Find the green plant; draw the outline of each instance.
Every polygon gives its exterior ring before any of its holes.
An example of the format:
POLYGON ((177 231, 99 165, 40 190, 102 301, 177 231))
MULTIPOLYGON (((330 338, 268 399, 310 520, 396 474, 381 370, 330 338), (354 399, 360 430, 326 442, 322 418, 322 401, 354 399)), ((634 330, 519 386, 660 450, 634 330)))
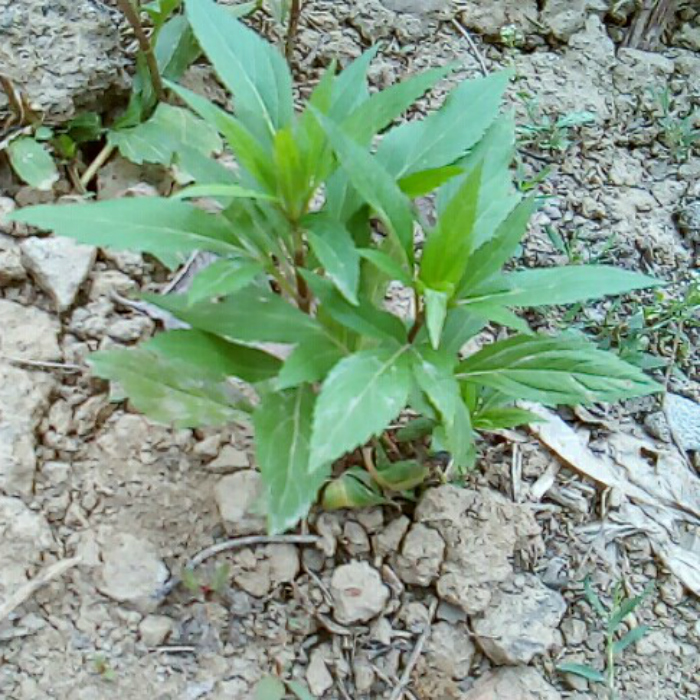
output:
POLYGON ((651 90, 661 115, 658 118, 662 131, 662 140, 675 160, 686 160, 696 144, 700 142, 700 129, 695 127, 700 121, 700 114, 693 112, 681 117, 675 108, 669 87, 662 89, 651 90))
POLYGON ((158 335, 138 348, 113 349, 91 356, 97 375, 120 383, 134 406, 158 420, 185 428, 248 420, 254 424, 258 462, 266 488, 269 530, 276 533, 292 527, 305 516, 327 481, 345 497, 358 490, 380 499, 415 487, 427 475, 423 462, 406 456, 385 431, 407 409, 420 418, 432 450, 450 452, 453 470, 463 473, 475 464, 475 432, 524 423, 533 417, 512 405, 518 398, 555 404, 616 400, 659 390, 659 386, 642 372, 579 338, 535 335, 513 309, 572 303, 658 284, 653 278, 611 267, 585 266, 502 272, 523 236, 535 202, 516 191, 510 173, 515 141, 512 115, 498 115, 501 97, 510 77, 505 72, 460 84, 436 113, 391 127, 395 119, 453 68, 432 69, 370 96, 365 72, 376 51, 366 53, 338 75, 332 64, 301 113, 295 112, 290 71, 282 55, 212 0, 186 0, 187 17, 203 49, 236 99, 235 117, 176 84, 165 84, 224 135, 241 168, 235 173, 200 154, 192 158, 196 183, 169 199, 144 198, 80 205, 38 206, 15 213, 14 219, 94 244, 147 252, 170 264, 197 249, 216 253, 219 260, 198 274, 187 294, 143 295, 191 327, 158 335), (461 360, 460 349, 491 321, 517 332, 461 360), (385 306, 385 297, 390 282, 398 283, 414 302, 409 319, 385 306), (439 221, 433 227, 422 221, 412 200, 435 192, 439 221), (219 214, 185 202, 200 197, 218 202, 219 214), (382 435, 390 452, 386 466, 371 440, 382 435), (416 245, 416 228, 423 228, 424 245, 416 245), (380 145, 373 149, 374 136, 384 132, 380 145))
POLYGON ((288 692, 292 694, 297 700, 314 700, 314 698, 304 685, 296 681, 285 681, 281 680, 275 676, 267 676, 262 679, 255 688, 255 692, 253 700, 283 700, 289 696, 288 692))
POLYGON ((98 675, 104 680, 110 682, 114 682, 116 679, 116 673, 109 663, 104 654, 99 653, 93 657, 92 662, 93 672, 98 675))
POLYGON ((567 150, 572 142, 570 135, 571 130, 583 126, 592 124, 596 122, 596 115, 589 111, 572 112, 555 118, 543 113, 536 100, 525 92, 519 92, 518 95, 524 103, 529 122, 517 127, 521 142, 526 145, 533 145, 542 150, 563 152, 567 150))
POLYGON ((182 572, 182 583, 189 591, 197 595, 202 595, 207 598, 215 594, 220 596, 225 590, 230 578, 230 566, 227 564, 222 564, 216 568, 209 578, 202 578, 195 573, 192 569, 184 568, 182 572))
POLYGON ((589 579, 585 579, 584 586, 585 596, 597 618, 602 625, 605 633, 605 664, 604 671, 600 671, 588 665, 568 663, 558 666, 558 671, 582 677, 593 683, 603 684, 606 688, 608 700, 616 700, 616 663, 619 656, 630 646, 642 639, 650 629, 645 625, 633 627, 620 638, 619 631, 625 621, 649 595, 653 589, 653 584, 649 585, 640 595, 626 598, 622 581, 618 582, 614 589, 611 604, 606 606, 592 587, 589 579))

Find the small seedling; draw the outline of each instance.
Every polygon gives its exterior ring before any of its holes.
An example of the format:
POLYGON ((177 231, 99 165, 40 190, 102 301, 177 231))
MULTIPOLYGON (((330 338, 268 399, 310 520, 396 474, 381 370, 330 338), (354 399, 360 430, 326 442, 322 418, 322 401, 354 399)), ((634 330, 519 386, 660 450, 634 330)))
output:
POLYGON ((285 681, 281 680, 275 676, 267 676, 260 681, 256 687, 253 700, 283 700, 289 697, 289 693, 298 700, 314 700, 314 697, 303 684, 296 681, 285 681))
POLYGON ((105 681, 112 682, 116 680, 116 673, 107 660, 104 654, 98 654, 93 657, 92 661, 93 671, 105 681))
POLYGON ((526 145, 532 145, 544 151, 554 151, 562 153, 567 150, 573 142, 571 135, 572 130, 579 127, 596 123, 596 115, 589 111, 572 112, 558 117, 553 117, 543 113, 536 100, 527 93, 521 92, 517 94, 523 101, 528 117, 528 122, 518 127, 518 132, 521 142, 526 145))
POLYGON ((700 128, 696 128, 700 121, 700 113, 692 112, 682 116, 676 108, 668 86, 663 89, 651 90, 660 113, 658 120, 662 130, 662 140, 675 160, 682 161, 687 159, 696 144, 700 143, 700 128))
POLYGON ((560 672, 580 676, 593 683, 604 685, 608 700, 617 700, 616 687, 616 663, 619 656, 630 646, 642 639, 650 629, 644 625, 632 628, 621 637, 618 632, 625 621, 651 593, 654 588, 653 584, 648 585, 641 594, 630 598, 625 596, 623 581, 618 582, 614 589, 611 605, 605 605, 592 587, 588 577, 584 583, 584 592, 586 598, 602 626, 605 633, 605 666, 603 672, 589 665, 570 663, 557 666, 560 672))
POLYGON ((198 595, 202 595, 207 599, 214 595, 221 595, 226 588, 230 579, 230 566, 226 563, 216 567, 213 574, 208 580, 200 577, 190 568, 184 568, 181 576, 183 584, 190 592, 198 595))

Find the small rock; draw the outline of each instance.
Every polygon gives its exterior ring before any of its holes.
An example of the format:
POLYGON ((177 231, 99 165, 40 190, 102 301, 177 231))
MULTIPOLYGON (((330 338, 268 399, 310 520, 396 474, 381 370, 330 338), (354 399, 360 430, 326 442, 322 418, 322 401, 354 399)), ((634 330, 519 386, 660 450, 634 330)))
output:
POLYGON ((455 625, 444 622, 437 622, 432 628, 426 647, 426 659, 429 666, 441 673, 455 680, 463 680, 469 676, 471 667, 475 652, 475 647, 469 635, 467 627, 463 624, 455 625))
POLYGON ((400 555, 396 559, 396 572, 404 583, 423 586, 429 586, 436 580, 439 575, 445 552, 445 542, 435 530, 419 523, 410 528, 404 540, 400 555))
POLYGON ((266 519, 259 511, 264 490, 260 474, 253 470, 245 470, 223 477, 215 487, 215 497, 219 511, 227 533, 234 535, 248 535, 264 532, 266 527, 266 519))
POLYGON ((7 220, 7 217, 15 211, 17 207, 13 199, 8 197, 0 196, 0 233, 6 234, 10 234, 14 233, 15 224, 7 220))
POLYGON ((672 637, 670 630, 654 630, 641 639, 636 645, 636 652, 639 656, 648 657, 664 654, 674 655, 678 654, 680 649, 679 645, 672 637))
POLYGON ((584 692, 588 690, 588 681, 584 678, 576 674, 566 673, 562 675, 565 683, 570 689, 581 692, 584 692))
POLYGON ((153 594, 167 581, 169 573, 154 546, 145 538, 126 533, 116 533, 108 538, 101 546, 103 563, 98 578, 97 587, 105 595, 121 603, 129 603, 142 610, 154 609, 158 604, 153 594))
POLYGON ((300 570, 300 562, 298 549, 294 545, 288 544, 274 544, 266 547, 265 554, 269 563, 271 581, 275 584, 288 584, 294 581, 298 575, 300 570))
POLYGON ((21 261, 20 249, 12 239, 8 239, 2 234, 0 234, 0 286, 5 286, 20 282, 26 279, 26 272, 21 261))
POLYGON ((664 410, 670 430, 678 443, 685 450, 700 450, 700 405, 689 399, 669 392, 664 399, 664 410))
POLYGON ((168 617, 159 615, 149 615, 141 621, 139 628, 139 632, 141 639, 145 645, 151 648, 161 646, 172 632, 174 628, 174 624, 172 619, 168 617))
POLYGON ((11 357, 26 360, 49 361, 57 361, 61 359, 61 353, 58 342, 60 327, 57 320, 40 310, 13 302, 0 299, 0 353, 11 357))
POLYGON ((398 13, 428 14, 446 8, 450 5, 451 0, 382 0, 382 4, 388 9, 398 13))
POLYGON ((242 469, 248 469, 250 465, 248 455, 243 451, 238 449, 231 445, 223 446, 218 455, 214 460, 206 464, 204 468, 208 471, 221 474, 229 474, 242 469))
POLYGON ((335 570, 331 580, 331 593, 334 604, 334 615, 336 620, 342 624, 352 624, 358 622, 366 622, 381 613, 389 599, 389 589, 382 581, 380 574, 366 562, 353 562, 339 567, 335 570))
POLYGON ((89 275, 96 258, 96 248, 78 244, 67 238, 47 238, 31 237, 21 244, 22 258, 25 266, 35 279, 38 285, 49 295, 58 311, 63 312, 72 306, 82 285, 89 275))
POLYGON ((488 673, 479 680, 472 689, 464 696, 464 700, 561 700, 561 694, 546 682, 539 672, 531 668, 521 667, 501 669, 488 673))
POLYGON ((375 672, 370 661, 365 654, 360 653, 355 655, 352 666, 354 682, 357 693, 362 694, 366 694, 371 690, 375 680, 375 672))
POLYGON ((478 642, 488 657, 496 664, 507 665, 528 664, 536 655, 545 653, 558 642, 558 627, 567 607, 564 598, 558 593, 544 586, 536 576, 528 575, 516 578, 512 581, 518 585, 504 585, 501 591, 496 594, 481 618, 473 622, 474 633, 478 642))
POLYGON ((564 637, 565 641, 568 646, 578 646, 584 642, 588 633, 586 623, 582 620, 575 618, 569 618, 564 621, 561 626, 561 630, 564 637))
POLYGON ((404 515, 402 515, 387 525, 385 529, 376 535, 373 539, 374 552, 378 556, 384 556, 398 552, 402 540, 411 524, 409 518, 404 515))
POLYGON ((334 684, 334 680, 326 664, 326 651, 320 647, 311 651, 310 660, 306 673, 306 679, 309 689, 314 697, 322 697, 334 684))
POLYGON ((370 545, 369 538, 365 530, 359 523, 352 521, 347 521, 343 530, 343 543, 349 554, 354 557, 370 553, 370 545))

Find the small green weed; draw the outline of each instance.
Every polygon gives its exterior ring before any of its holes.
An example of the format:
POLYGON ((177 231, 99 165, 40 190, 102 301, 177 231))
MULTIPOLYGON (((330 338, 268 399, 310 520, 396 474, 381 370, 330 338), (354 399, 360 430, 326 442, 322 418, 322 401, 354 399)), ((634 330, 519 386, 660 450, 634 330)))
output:
POLYGON ((256 687, 253 700, 283 700, 289 697, 289 693, 298 700, 314 700, 314 697, 303 684, 296 681, 283 681, 275 676, 267 676, 260 681, 256 687))
POLYGON ((184 568, 181 575, 183 584, 189 591, 197 595, 202 595, 206 598, 216 595, 221 595, 226 588, 230 579, 230 566, 227 564, 223 564, 216 567, 212 575, 209 579, 199 577, 192 569, 184 568))
POLYGON ((658 111, 658 120, 662 130, 662 140, 675 160, 682 161, 687 159, 696 145, 700 143, 700 128, 696 128, 700 121, 700 113, 694 112, 681 116, 675 105, 669 86, 651 91, 655 99, 658 111))
POLYGON ((588 111, 573 112, 557 117, 553 117, 543 113, 536 99, 526 92, 519 92, 518 95, 523 102, 528 116, 528 121, 518 127, 518 134, 522 144, 532 146, 544 151, 554 151, 562 153, 568 149, 573 142, 571 135, 572 130, 579 127, 596 123, 596 115, 588 111))
POLYGON ((650 629, 645 625, 632 628, 621 637, 618 632, 625 621, 653 591, 653 584, 648 586, 639 596, 629 598, 625 596, 623 581, 618 582, 614 589, 611 604, 606 606, 591 586, 590 579, 586 579, 584 586, 585 596, 602 626, 605 633, 605 664, 603 672, 589 665, 570 663, 557 666, 559 672, 581 676, 590 682, 605 685, 608 700, 616 700, 616 666, 618 658, 627 648, 642 639, 650 629))
POLYGON ((92 664, 93 672, 98 675, 104 680, 110 682, 114 682, 116 679, 116 673, 109 663, 104 654, 96 654, 92 660, 92 664))

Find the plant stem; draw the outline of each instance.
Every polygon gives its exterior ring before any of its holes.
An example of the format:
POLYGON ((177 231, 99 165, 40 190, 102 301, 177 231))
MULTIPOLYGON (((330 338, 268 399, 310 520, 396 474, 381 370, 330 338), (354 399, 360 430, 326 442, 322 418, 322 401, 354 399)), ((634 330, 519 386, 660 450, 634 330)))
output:
POLYGON ((285 49, 285 56, 290 64, 293 56, 294 44, 298 29, 301 10, 301 0, 291 0, 290 10, 285 49))
POLYGON ((616 696, 615 689, 615 669, 614 646, 614 639, 612 634, 608 634, 607 641, 607 656, 606 671, 607 681, 606 685, 608 694, 608 700, 615 700, 616 696))
POLYGON ((107 161, 111 156, 115 149, 115 147, 109 144, 105 144, 105 145, 87 169, 80 179, 80 184, 85 190, 88 186, 99 170, 107 161))
POLYGON ((134 30, 141 51, 144 55, 150 72, 155 92, 159 101, 165 100, 165 90, 151 42, 146 34, 140 19, 139 14, 134 8, 130 0, 117 0, 117 4, 134 30))
POLYGON ((416 311, 416 317, 414 323, 409 332, 408 339, 409 343, 413 343, 424 323, 425 319, 424 309, 421 303, 420 297, 417 288, 414 291, 414 303, 416 311))

